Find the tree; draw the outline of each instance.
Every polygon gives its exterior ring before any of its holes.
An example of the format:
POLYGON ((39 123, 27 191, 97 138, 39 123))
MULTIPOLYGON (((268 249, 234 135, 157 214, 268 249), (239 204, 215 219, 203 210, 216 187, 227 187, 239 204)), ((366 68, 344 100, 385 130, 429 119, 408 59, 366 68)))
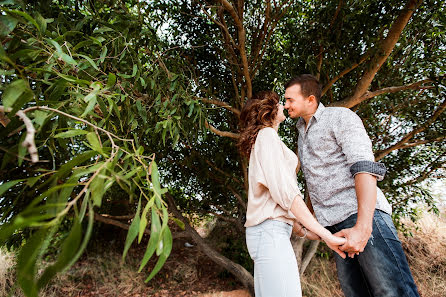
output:
POLYGON ((1 8, 0 25, 2 40, 0 49, 1 77, 2 81, 0 110, 2 124, 0 145, 2 159, 0 193, 1 221, 0 245, 20 246, 17 263, 17 279, 26 296, 37 296, 39 291, 57 273, 69 267, 81 256, 92 234, 94 220, 106 220, 100 213, 112 211, 114 202, 124 200, 126 207, 118 209, 133 222, 123 225, 129 229, 123 253, 123 259, 136 237, 140 243, 144 234, 151 234, 139 270, 144 269, 149 259, 156 253, 158 260, 148 276, 147 282, 159 271, 169 255, 172 247, 172 235, 168 226, 169 214, 162 196, 167 190, 161 186, 155 156, 156 151, 146 144, 151 141, 165 141, 169 136, 175 144, 179 139, 183 129, 191 130, 187 123, 180 125, 180 119, 188 115, 197 119, 190 124, 202 121, 199 107, 189 95, 191 85, 179 60, 162 61, 159 56, 163 50, 163 45, 152 28, 130 11, 139 5, 131 1, 119 3, 95 3, 91 1, 54 1, 13 3, 9 1, 1 8), (37 276, 37 268, 49 245, 65 232, 56 261, 37 276), (164 67, 177 65, 182 72, 176 73, 159 69, 158 64, 164 67))
MULTIPOLYGON (((82 217, 75 211, 76 201, 102 201, 95 217, 129 229, 127 246, 139 235, 139 240, 150 220, 151 228, 148 255, 152 254, 160 239, 159 210, 164 226, 167 220, 161 192, 168 199, 170 211, 185 225, 187 232, 215 263, 225 267, 249 288, 253 289, 253 278, 246 269, 216 251, 194 232, 184 214, 191 213, 216 216, 232 225, 240 233, 233 241, 244 243, 244 217, 247 193, 247 160, 240 156, 235 146, 238 135, 238 117, 244 102, 259 90, 271 88, 283 93, 283 83, 292 76, 301 73, 314 73, 324 86, 322 102, 326 105, 351 107, 362 118, 374 145, 375 157, 388 167, 387 177, 380 185, 393 206, 395 219, 402 215, 413 215, 414 202, 424 201, 435 211, 435 202, 419 182, 444 175, 445 153, 445 109, 444 62, 440 49, 444 48, 444 1, 304 1, 164 1, 144 2, 130 1, 47 1, 41 5, 28 4, 14 11, 5 9, 0 28, 6 37, 1 55, 3 69, 2 104, 13 109, 7 115, 10 121, 2 131, 3 167, 4 180, 1 204, 3 212, 2 223, 11 227, 7 235, 2 227, 2 242, 33 233, 36 221, 43 227, 52 217, 37 218, 36 211, 28 216, 38 220, 19 225, 21 215, 33 206, 51 209, 50 196, 30 205, 31 199, 51 188, 58 192, 52 196, 74 206, 65 219, 79 221, 82 217), (27 151, 18 145, 26 135, 22 130, 8 138, 4 136, 17 131, 21 122, 13 115, 20 110, 34 113, 32 118, 38 129, 35 137, 38 156, 55 161, 27 168, 22 160, 27 151), (99 216, 112 210, 109 201, 126 200, 129 205, 113 218, 99 216), (114 165, 129 162, 121 167, 102 168, 94 163, 106 162, 114 151, 118 151, 114 165), (90 187, 98 177, 113 185, 103 194, 103 186, 90 187), (157 204, 142 198, 140 207, 136 198, 146 192, 155 194, 157 204), (91 151, 92 156, 74 165, 72 161, 79 153, 91 151), (132 225, 117 222, 116 216, 133 217, 132 225), (156 153, 156 163, 141 156, 143 152, 156 153), (158 164, 161 181, 158 189, 155 167, 149 164, 158 164), (71 199, 63 189, 71 187, 76 182, 71 199), (62 111, 77 118, 73 122, 60 115, 62 111), (20 94, 12 96, 14 84, 20 85, 20 94), (79 196, 89 180, 87 196, 79 196), (77 176, 73 167, 82 167, 83 173, 77 176), (32 18, 23 11, 39 11, 32 18), (17 177, 26 178, 26 183, 16 183, 17 177), (56 110, 46 110, 41 107, 46 104, 56 110), (36 172, 37 167, 52 171, 36 172), (169 191, 161 190, 161 184, 169 191)), ((279 131, 290 148, 296 149, 297 130, 290 120, 279 131)), ((317 241, 310 246, 302 260, 301 274, 317 248, 317 241)), ((24 276, 31 276, 38 254, 21 267, 31 267, 24 276)), ((298 256, 303 253, 303 240, 294 243, 298 256)), ((163 227, 164 241, 169 242, 168 229, 163 227)), ((72 231, 73 237, 77 240, 79 231, 72 231)), ((79 224, 70 229, 79 230, 79 224)))
MULTIPOLYGON (((375 156, 389 168, 387 179, 379 184, 393 205, 396 222, 401 215, 413 215, 414 202, 425 201, 435 212, 436 206, 428 192, 420 187, 419 182, 433 176, 444 176, 444 136, 445 126, 444 107, 444 65, 439 48, 444 48, 444 34, 440 25, 444 8, 443 1, 402 1, 370 2, 342 1, 335 2, 259 1, 197 1, 157 2, 152 10, 162 12, 154 26, 169 23, 164 32, 172 50, 170 55, 181 55, 195 67, 194 80, 197 86, 197 96, 208 109, 206 125, 213 134, 206 134, 206 140, 193 143, 186 141, 173 152, 166 152, 159 157, 166 171, 165 176, 177 191, 176 199, 182 210, 206 213, 212 212, 221 219, 231 222, 242 232, 247 193, 247 161, 238 155, 234 143, 238 136, 238 116, 244 103, 256 90, 273 89, 283 92, 282 84, 293 75, 301 73, 312 73, 318 76, 323 85, 323 103, 329 106, 342 106, 354 109, 363 119, 374 145, 375 156)), ((296 130, 289 121, 280 133, 292 148, 296 149, 296 130)), ((317 242, 310 247, 301 267, 303 271, 316 250, 317 242)), ((303 245, 302 241, 294 243, 298 255, 302 253, 303 245)))

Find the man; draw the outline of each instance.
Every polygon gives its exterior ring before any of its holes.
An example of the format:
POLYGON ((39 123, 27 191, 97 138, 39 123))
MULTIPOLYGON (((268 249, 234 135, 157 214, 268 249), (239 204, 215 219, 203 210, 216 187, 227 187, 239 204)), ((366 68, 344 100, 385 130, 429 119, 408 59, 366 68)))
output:
POLYGON ((377 185, 377 180, 382 180, 386 170, 385 166, 374 161, 371 142, 359 117, 347 108, 326 107, 320 102, 321 90, 318 80, 314 76, 306 74, 291 79, 285 86, 286 108, 291 118, 299 118, 297 126, 299 132, 298 143, 298 153, 314 212, 319 222, 336 235, 345 237, 347 241, 340 249, 349 255, 344 259, 335 253, 338 276, 344 294, 348 297, 358 296, 401 297, 419 296, 394 225, 391 218, 391 207, 377 185))

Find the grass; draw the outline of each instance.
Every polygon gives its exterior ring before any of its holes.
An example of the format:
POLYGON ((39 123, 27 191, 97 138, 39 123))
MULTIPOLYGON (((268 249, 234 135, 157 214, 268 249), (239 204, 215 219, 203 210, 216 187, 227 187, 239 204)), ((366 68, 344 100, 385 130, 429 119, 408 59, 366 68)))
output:
MULTIPOLYGON (((242 288, 231 276, 222 277, 222 270, 218 267, 196 248, 184 248, 184 242, 179 239, 174 242, 174 249, 165 266, 155 278, 147 284, 143 283, 147 273, 136 273, 142 255, 140 251, 131 250, 125 263, 121 263, 121 251, 113 251, 106 248, 96 253, 88 253, 66 272, 58 275, 41 293, 40 297, 73 296, 83 296, 87 297, 100 296, 108 297, 151 296, 198 296, 202 293, 215 292, 204 296, 247 296, 243 292, 232 295, 221 292, 242 288)), ((416 225, 408 221, 406 225, 412 233, 413 237, 400 237, 416 283, 422 297, 443 297, 446 291, 446 216, 438 217, 431 214, 425 214, 416 225)), ((327 257, 328 247, 312 260, 305 274, 301 280, 304 297, 343 297, 336 274, 336 268, 332 257, 327 257)), ((0 249, 0 296, 7 296, 7 291, 13 284, 15 278, 13 254, 0 249)), ((16 292, 13 296, 19 297, 23 296, 20 292, 16 292)))
POLYGON ((0 248, 0 296, 6 296, 6 292, 9 287, 14 283, 14 273, 13 268, 15 264, 15 259, 13 253, 11 253, 2 248, 0 248))

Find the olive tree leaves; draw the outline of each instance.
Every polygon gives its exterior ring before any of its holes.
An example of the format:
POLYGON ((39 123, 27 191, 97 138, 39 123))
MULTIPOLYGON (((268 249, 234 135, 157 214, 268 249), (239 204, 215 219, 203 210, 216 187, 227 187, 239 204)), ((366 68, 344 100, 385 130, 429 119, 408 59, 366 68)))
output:
POLYGON ((160 49, 160 43, 153 32, 131 15, 121 16, 118 9, 111 7, 110 12, 115 18, 112 23, 105 19, 92 19, 88 13, 77 15, 78 21, 75 25, 60 15, 45 18, 38 13, 30 14, 26 11, 1 8, 4 14, 0 16, 0 35, 7 38, 0 48, 1 77, 4 83, 0 86, 3 126, 0 130, 0 145, 3 149, 1 170, 12 170, 0 184, 0 245, 11 244, 11 239, 21 234, 31 234, 20 249, 17 265, 18 282, 27 296, 35 296, 56 274, 69 268, 82 254, 92 234, 95 212, 100 212, 117 194, 116 189, 124 193, 130 205, 138 201, 125 244, 123 260, 136 237, 141 244, 143 235, 150 229, 150 240, 138 271, 143 270, 154 255, 159 258, 148 276, 147 282, 161 269, 172 249, 172 235, 168 226, 169 217, 166 204, 161 196, 168 190, 162 187, 154 153, 148 143, 150 138, 162 139, 163 143, 176 144, 185 131, 180 119, 190 117, 201 124, 204 117, 199 106, 189 94, 191 88, 186 73, 174 73, 167 69, 159 69, 154 61, 161 56, 153 54, 160 49), (61 244, 55 261, 38 274, 41 261, 63 222, 69 222, 70 227, 67 235, 61 244), (40 158, 37 162, 28 158, 28 148, 20 145, 29 134, 20 120, 26 119, 35 130, 31 137, 40 158), (85 33, 90 25, 95 26, 95 31, 85 33))

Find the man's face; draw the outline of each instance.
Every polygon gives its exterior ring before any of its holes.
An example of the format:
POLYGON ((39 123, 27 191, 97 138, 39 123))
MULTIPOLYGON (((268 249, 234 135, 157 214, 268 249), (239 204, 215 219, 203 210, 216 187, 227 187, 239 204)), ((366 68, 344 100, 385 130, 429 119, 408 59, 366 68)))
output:
POLYGON ((284 97, 285 97, 286 101, 284 108, 287 109, 289 116, 294 119, 305 115, 309 112, 308 107, 309 100, 302 95, 301 91, 301 87, 298 83, 286 89, 284 97))

